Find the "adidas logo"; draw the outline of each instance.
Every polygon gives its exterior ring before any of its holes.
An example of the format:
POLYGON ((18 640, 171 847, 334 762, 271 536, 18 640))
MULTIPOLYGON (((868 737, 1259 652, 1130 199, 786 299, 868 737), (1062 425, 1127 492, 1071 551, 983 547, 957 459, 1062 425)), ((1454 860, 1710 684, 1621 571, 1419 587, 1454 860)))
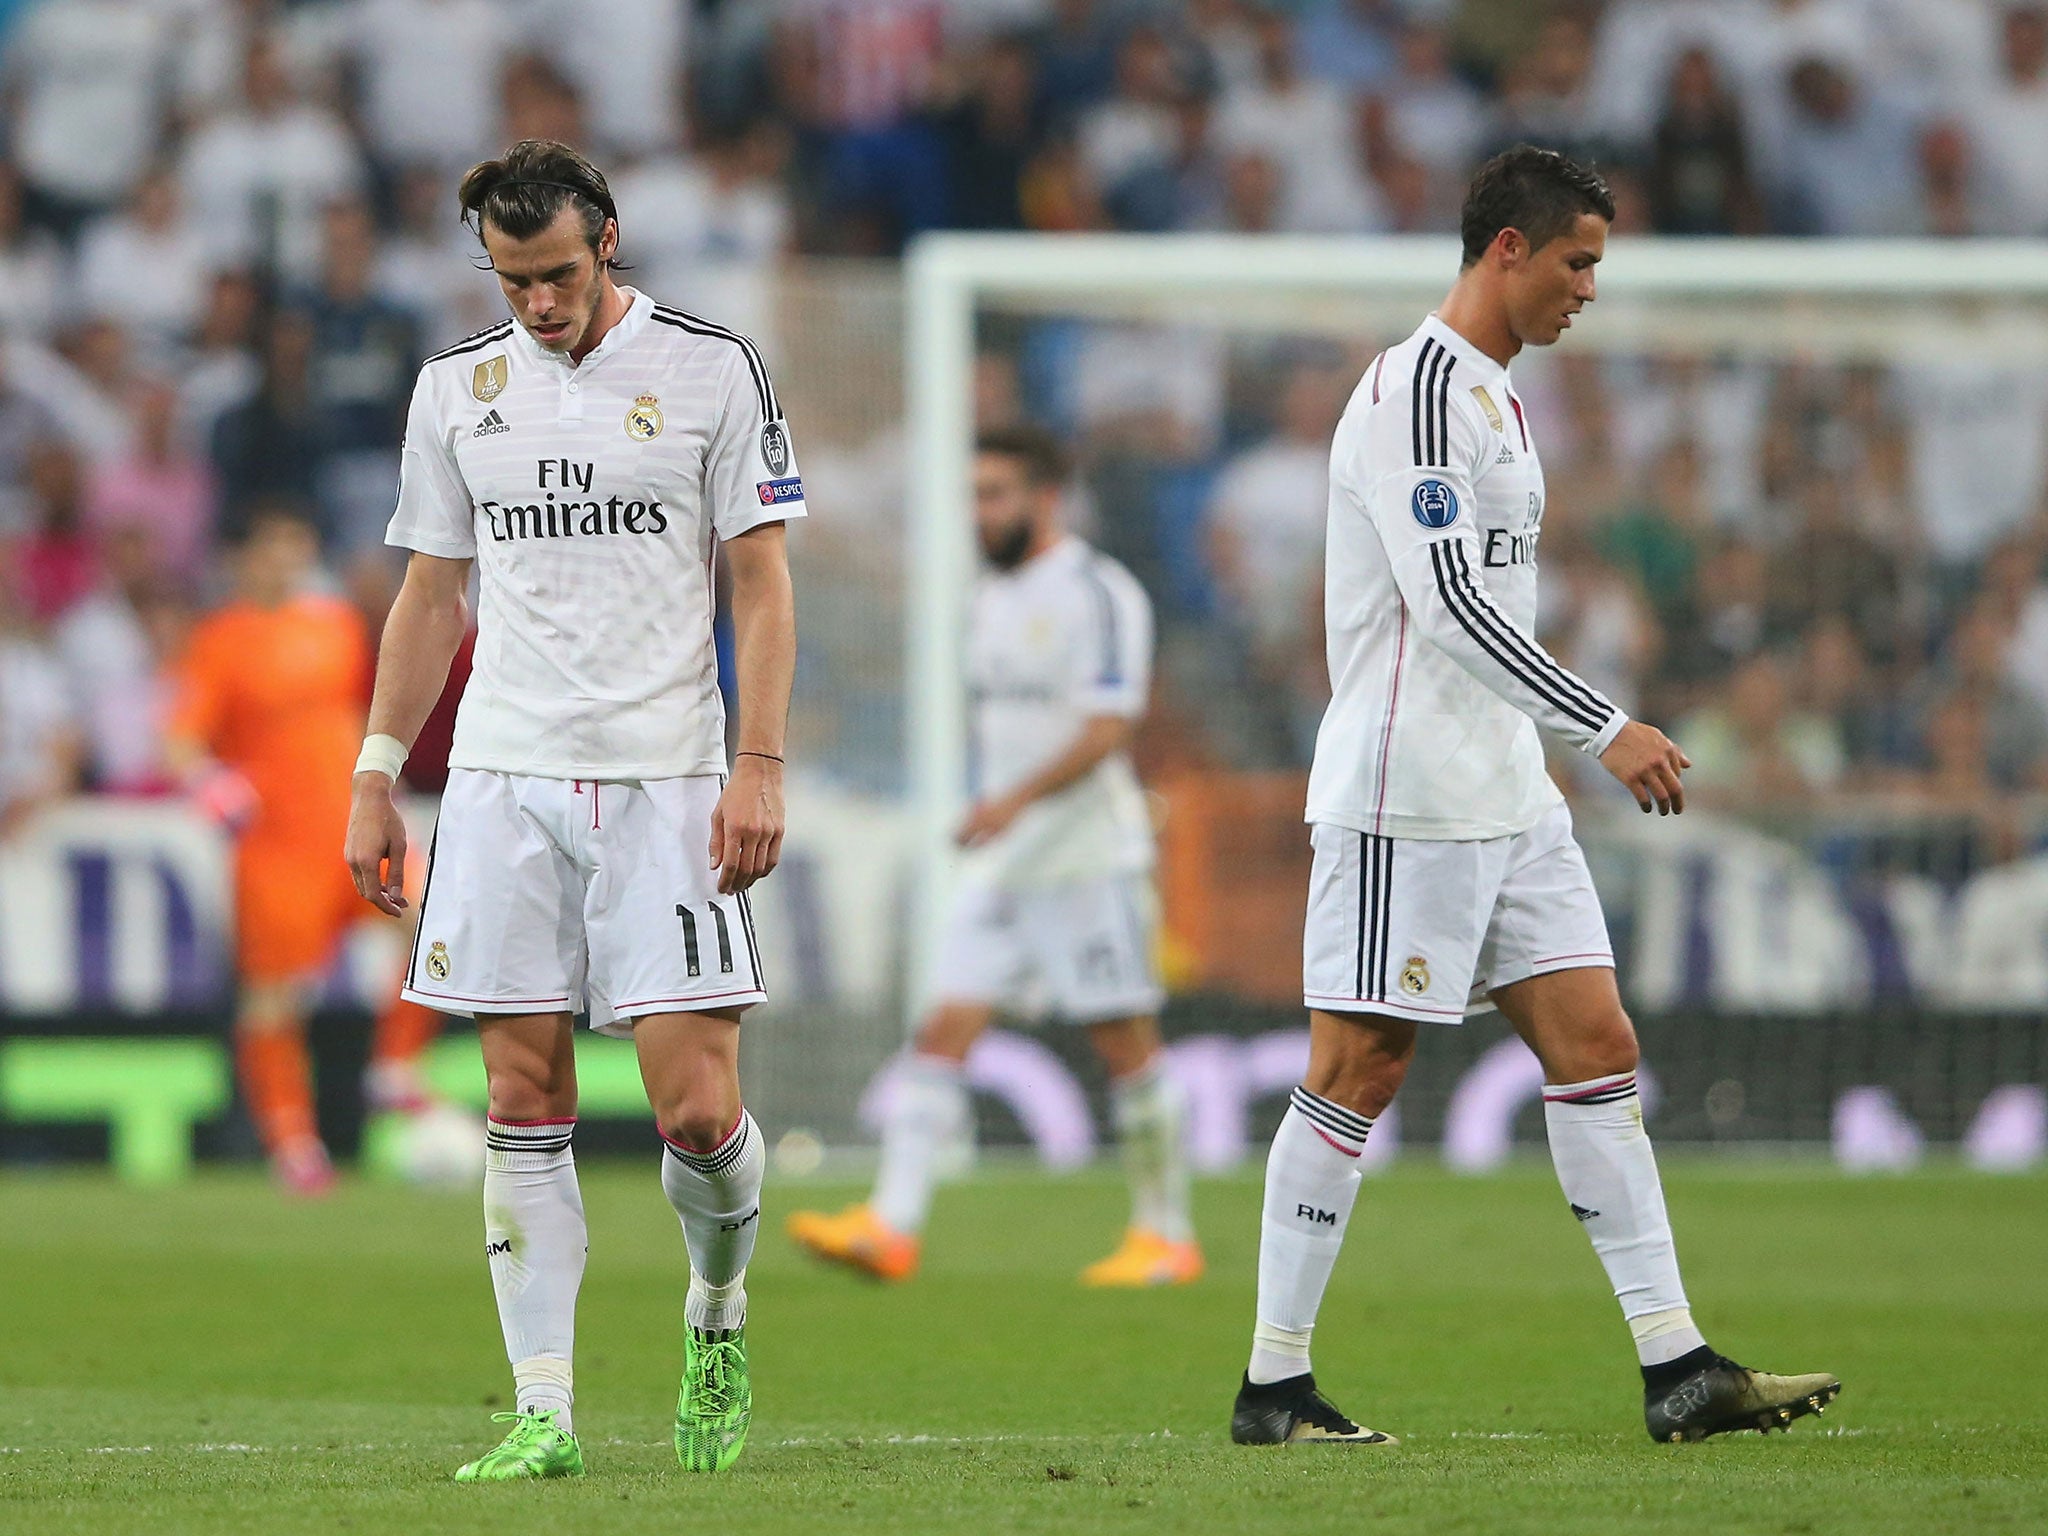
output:
POLYGON ((1510 448, 1504 444, 1501 448, 1494 462, 1496 464, 1509 464, 1515 462, 1515 456, 1510 448))
POLYGON ((1581 1206, 1575 1203, 1571 1203, 1570 1208, 1576 1219, 1583 1223, 1600 1215, 1599 1211, 1581 1206))
POLYGON ((472 434, 473 438, 506 433, 511 430, 498 411, 492 408, 474 430, 472 434))

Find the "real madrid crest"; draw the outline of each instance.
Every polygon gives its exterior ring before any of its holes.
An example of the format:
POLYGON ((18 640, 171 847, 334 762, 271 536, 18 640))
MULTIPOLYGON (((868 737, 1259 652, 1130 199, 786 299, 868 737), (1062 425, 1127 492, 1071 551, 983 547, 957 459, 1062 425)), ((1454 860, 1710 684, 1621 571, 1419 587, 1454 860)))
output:
POLYGON ((473 370, 472 393, 479 402, 488 403, 496 399, 506 387, 508 373, 507 356, 501 353, 478 363, 473 370))
POLYGON ((647 442, 660 434, 664 424, 664 418, 655 395, 650 393, 639 395, 625 417, 625 428, 628 436, 636 441, 647 442))
POLYGON ((1420 956, 1409 956, 1400 973, 1399 984, 1404 992, 1416 996, 1426 993, 1430 984, 1430 973, 1425 959, 1420 956))
POLYGON ((426 963, 426 968, 430 977, 437 981, 446 981, 450 973, 450 964, 446 944, 441 941, 434 941, 429 948, 426 963))

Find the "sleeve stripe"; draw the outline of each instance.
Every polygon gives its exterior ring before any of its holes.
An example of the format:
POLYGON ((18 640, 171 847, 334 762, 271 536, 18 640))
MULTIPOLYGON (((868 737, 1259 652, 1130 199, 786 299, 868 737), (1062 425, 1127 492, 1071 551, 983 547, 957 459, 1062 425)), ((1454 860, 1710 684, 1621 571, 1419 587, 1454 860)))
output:
POLYGON ((1430 545, 1432 566, 1441 599, 1468 634, 1497 664, 1571 721, 1596 734, 1605 722, 1568 695, 1559 695, 1554 682, 1531 674, 1503 647, 1500 637, 1477 604, 1453 576, 1450 551, 1456 550, 1454 540, 1440 540, 1430 545))
POLYGON ((1428 462, 1424 456, 1422 429, 1424 413, 1424 370, 1438 344, 1433 340, 1425 340, 1417 359, 1411 385, 1411 429, 1413 460, 1415 465, 1422 466, 1428 462))
POLYGON ((1562 666, 1510 624, 1473 579, 1462 545, 1453 545, 1450 555, 1456 566, 1462 587, 1492 626, 1501 631, 1512 647, 1532 665, 1545 672, 1573 700, 1592 712, 1596 719, 1596 727, 1604 724, 1616 707, 1597 691, 1562 666))
POLYGON ((765 421, 780 421, 782 413, 763 358, 754 342, 743 334, 670 307, 656 304, 653 319, 693 334, 732 341, 741 349, 754 379, 765 421))
POLYGON ((1434 407, 1433 423, 1438 436, 1438 456, 1436 463, 1441 467, 1449 467, 1451 460, 1451 448, 1448 424, 1448 402, 1451 376, 1456 360, 1446 352, 1438 385, 1438 392, 1434 407))
POLYGON ((514 322, 508 319, 474 333, 453 345, 424 359, 422 366, 482 348, 508 336, 514 322))
POLYGON ((1104 579, 1091 561, 1082 567, 1084 577, 1095 595, 1102 619, 1104 647, 1102 667, 1096 682, 1097 687, 1119 686, 1124 681, 1119 642, 1119 628, 1115 599, 1104 579))

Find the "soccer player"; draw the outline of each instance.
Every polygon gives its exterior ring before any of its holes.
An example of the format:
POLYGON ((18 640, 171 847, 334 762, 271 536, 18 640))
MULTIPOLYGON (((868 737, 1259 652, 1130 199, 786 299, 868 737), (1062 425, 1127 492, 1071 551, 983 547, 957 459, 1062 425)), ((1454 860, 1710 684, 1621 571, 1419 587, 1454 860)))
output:
MULTIPOLYGON (((309 982, 332 961, 347 931, 366 917, 332 850, 348 824, 349 798, 330 765, 359 739, 369 660, 367 635, 353 606, 314 589, 318 538, 305 513, 290 503, 267 502, 253 508, 234 553, 233 599, 197 625, 172 670, 172 705, 166 733, 168 763, 206 811, 235 833, 236 948, 240 983, 234 1046, 243 1096, 280 1186, 293 1195, 319 1195, 332 1185, 334 1173, 315 1121, 305 1030, 309 982)), ((377 1018, 367 1082, 374 1108, 423 1109, 424 1097, 394 1102, 379 1085, 416 1081, 415 1060, 440 1032, 440 1017, 417 1003, 395 997, 377 1018)))
POLYGON ((1530 426, 1507 367, 1525 345, 1552 345, 1593 295, 1614 201, 1600 177, 1556 153, 1522 145, 1488 162, 1472 181, 1462 214, 1463 269, 1439 311, 1370 366, 1335 433, 1331 462, 1326 601, 1332 700, 1320 729, 1307 796, 1314 851, 1303 961, 1311 1060, 1273 1142, 1266 1175, 1256 1321, 1250 1363, 1235 1404, 1231 1436, 1240 1443, 1395 1443, 1345 1417, 1318 1390, 1310 1368, 1310 1333, 1358 1191, 1363 1143, 1401 1084, 1421 1026, 1460 1023, 1470 1000, 1490 998, 1542 1063, 1545 1123, 1562 1191, 1606 1270, 1636 1343, 1650 1435, 1660 1442, 1784 1424, 1829 1402, 1841 1388, 1833 1375, 1774 1376, 1741 1368, 1708 1346, 1689 1311, 1636 1088, 1637 1042, 1617 991, 1608 932, 1565 804, 1546 772, 1537 727, 1596 757, 1648 811, 1682 811, 1684 754, 1652 726, 1631 719, 1547 654, 1532 637, 1544 485, 1530 426))
POLYGON ((1163 997, 1155 966, 1154 848, 1147 807, 1126 750, 1148 700, 1153 620, 1144 591, 1123 567, 1062 529, 1058 512, 1066 474, 1058 445, 1040 430, 1009 429, 981 434, 973 471, 978 540, 991 570, 974 589, 966 643, 978 796, 957 836, 967 851, 961 886, 939 953, 932 1008, 903 1062, 885 1127, 878 1179, 871 1200, 833 1215, 802 1211, 788 1223, 793 1238, 817 1255, 886 1280, 907 1280, 917 1268, 938 1158, 945 1146, 972 1132, 964 1062, 997 1007, 1032 986, 1065 1021, 1084 1026, 1110 1076, 1113 1108, 1131 1184, 1133 1215, 1118 1249, 1082 1272, 1086 1285, 1136 1287, 1191 1282, 1204 1268, 1191 1226, 1179 1088, 1165 1070, 1156 1016, 1163 997))
POLYGON ((569 147, 529 139, 467 173, 459 194, 513 315, 425 362, 412 398, 389 542, 414 552, 383 636, 367 738, 356 768, 346 858, 360 893, 393 912, 406 833, 391 788, 463 637, 472 564, 480 591, 473 674, 460 706, 405 996, 477 1019, 488 1084, 485 1246, 517 1394, 504 1442, 455 1474, 462 1482, 582 1474, 573 1424, 572 1338, 587 1235, 571 1147, 577 1109, 572 1017, 587 1007, 591 1027, 632 1040, 664 1147, 661 1186, 681 1221, 689 1259, 683 1375, 673 1439, 684 1468, 719 1471, 742 1451, 751 1414, 744 1275, 755 1241, 764 1158, 761 1134, 742 1104, 737 1065, 740 1015, 765 998, 748 888, 777 865, 783 832, 782 743, 794 667, 795 629, 783 523, 805 511, 791 440, 761 356, 749 339, 615 282, 618 218, 604 176, 569 147), (731 777, 713 639, 713 559, 719 551, 730 573, 740 719, 731 777))

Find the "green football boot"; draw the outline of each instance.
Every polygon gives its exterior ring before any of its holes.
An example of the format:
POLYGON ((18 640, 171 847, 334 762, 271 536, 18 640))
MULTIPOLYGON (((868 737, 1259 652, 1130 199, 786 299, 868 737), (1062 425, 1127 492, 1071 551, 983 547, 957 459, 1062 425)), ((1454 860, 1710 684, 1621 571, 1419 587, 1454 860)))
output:
POLYGON ((711 1473, 724 1470, 737 1459, 745 1445, 751 1417, 752 1398, 743 1327, 723 1330, 701 1330, 693 1327, 686 1330, 686 1357, 674 1424, 674 1444, 679 1463, 687 1471, 711 1473))
POLYGON ((455 1472, 456 1482, 471 1482, 584 1476, 585 1468, 577 1437, 556 1425, 554 1410, 544 1412, 494 1413, 492 1421, 511 1421, 514 1425, 499 1445, 455 1472))

